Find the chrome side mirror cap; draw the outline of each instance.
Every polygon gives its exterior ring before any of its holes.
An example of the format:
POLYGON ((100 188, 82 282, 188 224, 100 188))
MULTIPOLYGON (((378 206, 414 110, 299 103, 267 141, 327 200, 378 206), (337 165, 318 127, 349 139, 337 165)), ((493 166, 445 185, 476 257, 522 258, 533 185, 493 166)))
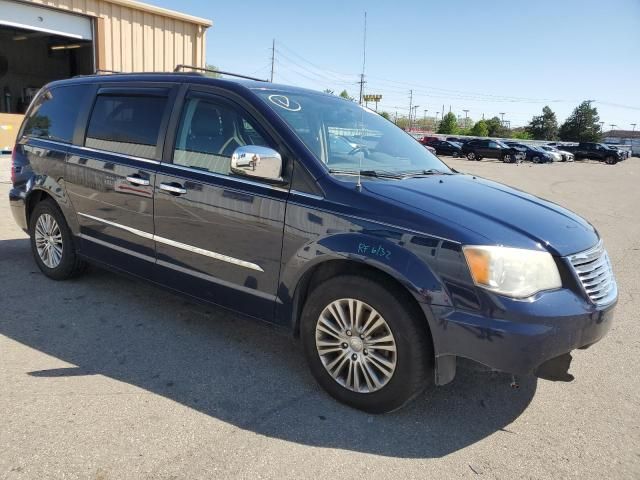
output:
POLYGON ((232 172, 240 175, 278 182, 282 182, 282 158, 280 154, 273 149, 267 147, 252 145, 245 145, 237 148, 232 155, 230 168, 232 172))

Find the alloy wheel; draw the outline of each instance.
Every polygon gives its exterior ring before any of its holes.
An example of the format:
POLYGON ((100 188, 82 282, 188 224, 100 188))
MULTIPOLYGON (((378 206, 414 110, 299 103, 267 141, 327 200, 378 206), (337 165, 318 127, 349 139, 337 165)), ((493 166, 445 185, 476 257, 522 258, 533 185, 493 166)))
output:
POLYGON ((351 298, 343 298, 332 302, 321 312, 316 325, 315 338, 316 349, 326 370, 337 383, 350 390, 359 393, 371 393, 379 390, 391 380, 397 365, 397 351, 395 339, 387 322, 374 308, 364 302, 351 298))
POLYGON ((37 251, 40 258, 47 267, 52 269, 57 267, 60 263, 62 259, 63 249, 62 233, 60 227, 52 215, 44 212, 37 220, 35 228, 35 242, 37 251))

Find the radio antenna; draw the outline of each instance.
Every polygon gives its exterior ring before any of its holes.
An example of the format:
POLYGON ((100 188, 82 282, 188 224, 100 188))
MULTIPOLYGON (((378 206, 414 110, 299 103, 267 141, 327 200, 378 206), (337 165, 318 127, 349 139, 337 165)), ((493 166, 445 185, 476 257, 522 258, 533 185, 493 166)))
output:
MULTIPOLYGON (((365 10, 364 15, 364 24, 363 47, 363 56, 362 71, 360 77, 360 96, 359 103, 362 109, 362 104, 364 89, 364 84, 366 60, 366 45, 367 23, 367 13, 365 10)), ((364 154, 362 151, 358 153, 359 163, 357 181, 356 188, 359 193, 362 189, 361 178, 362 163, 362 159, 364 154)), ((364 109, 361 113, 361 124, 362 132, 361 137, 364 137, 364 109)))

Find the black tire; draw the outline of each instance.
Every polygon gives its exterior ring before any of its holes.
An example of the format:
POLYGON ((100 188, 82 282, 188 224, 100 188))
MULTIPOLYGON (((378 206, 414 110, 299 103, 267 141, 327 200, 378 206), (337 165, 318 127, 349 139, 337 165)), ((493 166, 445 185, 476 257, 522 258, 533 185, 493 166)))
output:
POLYGON ((536 164, 537 164, 541 163, 541 160, 539 156, 535 156, 532 158, 532 162, 536 164))
POLYGON ((413 307, 412 300, 408 292, 386 281, 362 276, 344 275, 331 278, 315 288, 306 300, 301 319, 300 332, 305 355, 312 373, 320 385, 334 398, 352 407, 371 413, 384 413, 398 409, 421 393, 433 380, 433 348, 426 320, 417 307, 413 307), (330 375, 320 358, 316 345, 316 328, 320 315, 326 307, 337 300, 347 297, 362 301, 372 307, 384 318, 395 340, 396 352, 396 366, 387 383, 376 391, 363 393, 354 391, 342 385, 330 375))
POLYGON ((618 162, 617 161, 613 156, 607 156, 605 159, 605 163, 609 165, 614 165, 618 162))
POLYGON ((476 157, 476 161, 480 161, 484 158, 482 156, 478 155, 476 157))
POLYGON ((476 160, 476 156, 475 152, 469 152, 466 154, 466 158, 470 161, 472 161, 476 160))
POLYGON ((78 257, 71 232, 63 215, 53 200, 49 199, 45 199, 36 205, 30 217, 29 226, 29 230, 32 253, 37 264, 41 271, 48 277, 55 280, 65 280, 76 276, 82 273, 86 270, 86 263, 78 257), (59 262, 56 267, 51 268, 45 264, 38 251, 36 244, 36 225, 40 217, 45 214, 50 215, 55 221, 58 224, 62 242, 62 254, 59 262))
POLYGON ((513 155, 509 154, 504 154, 502 158, 502 161, 505 163, 514 163, 515 161, 513 155))

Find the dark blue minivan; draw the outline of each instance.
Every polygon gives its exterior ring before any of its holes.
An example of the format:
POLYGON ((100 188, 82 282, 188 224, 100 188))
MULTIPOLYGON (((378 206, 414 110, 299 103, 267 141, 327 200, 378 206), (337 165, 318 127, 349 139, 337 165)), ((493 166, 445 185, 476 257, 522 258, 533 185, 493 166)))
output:
POLYGON ((388 412, 402 406, 429 385, 444 385, 455 377, 457 356, 515 375, 534 374, 551 379, 567 376, 569 352, 596 343, 609 330, 618 294, 609 259, 597 231, 584 219, 553 203, 491 181, 453 171, 405 132, 374 112, 339 97, 265 82, 213 79, 195 73, 95 75, 51 83, 42 89, 30 106, 13 151, 10 202, 15 221, 30 235, 34 259, 44 274, 59 281, 82 273, 87 262, 146 279, 183 294, 288 328, 300 340, 313 375, 334 398, 369 412, 388 412))

